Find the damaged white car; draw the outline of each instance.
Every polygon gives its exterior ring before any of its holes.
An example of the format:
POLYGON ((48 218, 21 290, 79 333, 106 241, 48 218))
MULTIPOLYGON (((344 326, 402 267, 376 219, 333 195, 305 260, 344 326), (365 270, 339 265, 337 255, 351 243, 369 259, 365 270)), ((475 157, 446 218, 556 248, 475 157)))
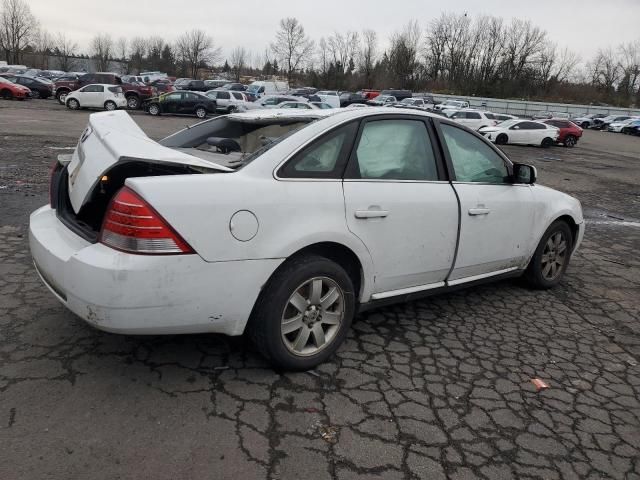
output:
POLYGON ((44 283, 66 307, 99 329, 128 334, 216 332, 231 335, 249 333, 262 353, 277 367, 306 370, 326 360, 343 343, 356 312, 392 302, 404 301, 489 280, 524 274, 533 286, 546 289, 558 284, 584 234, 584 222, 578 200, 537 184, 534 167, 513 163, 483 137, 445 118, 418 111, 392 111, 386 108, 253 111, 218 117, 196 124, 158 142, 149 139, 124 111, 93 114, 72 156, 62 156, 52 172, 50 204, 35 211, 30 217, 30 245, 34 263, 44 283))

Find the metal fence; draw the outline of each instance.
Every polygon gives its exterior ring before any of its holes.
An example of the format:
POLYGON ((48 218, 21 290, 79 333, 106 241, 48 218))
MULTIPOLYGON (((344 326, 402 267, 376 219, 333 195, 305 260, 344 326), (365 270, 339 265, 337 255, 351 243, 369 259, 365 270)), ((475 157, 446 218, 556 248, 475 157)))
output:
POLYGON ((500 99, 484 97, 478 97, 458 96, 439 94, 433 94, 434 99, 439 101, 454 100, 467 100, 472 108, 482 108, 499 113, 503 113, 525 117, 531 117, 537 113, 545 111, 557 113, 567 113, 572 116, 577 114, 596 113, 611 115, 636 115, 640 116, 640 110, 636 109, 627 109, 612 107, 608 107, 585 105, 567 104, 500 99))

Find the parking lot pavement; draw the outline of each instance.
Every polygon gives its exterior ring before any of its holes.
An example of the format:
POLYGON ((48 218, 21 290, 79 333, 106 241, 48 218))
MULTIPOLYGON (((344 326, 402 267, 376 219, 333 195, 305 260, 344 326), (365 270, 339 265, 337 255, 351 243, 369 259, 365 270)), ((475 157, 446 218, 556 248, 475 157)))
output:
MULTIPOLYGON (((640 139, 589 131, 576 149, 506 147, 511 158, 537 165, 541 183, 572 193, 582 201, 588 223, 584 244, 570 265, 564 284, 552 291, 530 291, 517 281, 503 282, 361 314, 337 356, 311 373, 273 372, 244 339, 209 335, 150 337, 119 336, 96 331, 65 310, 41 284, 30 263, 27 241, 28 212, 47 201, 48 166, 61 147, 72 146, 84 126, 86 114, 38 107, 35 101, 26 106, 13 102, 0 109, 0 447, 0 479, 92 478, 189 479, 365 479, 640 478, 640 206, 640 139), (7 112, 14 121, 25 120, 18 130, 7 122, 7 112), (549 386, 538 391, 531 380, 540 379, 549 386)), ((185 124, 185 119, 134 117, 155 138, 185 124)))

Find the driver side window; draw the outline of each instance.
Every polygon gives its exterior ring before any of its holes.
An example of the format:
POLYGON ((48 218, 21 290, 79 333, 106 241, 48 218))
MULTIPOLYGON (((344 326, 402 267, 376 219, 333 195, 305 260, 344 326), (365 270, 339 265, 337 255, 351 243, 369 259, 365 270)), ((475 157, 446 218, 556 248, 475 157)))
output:
POLYGON ((508 169, 503 159, 486 143, 472 134, 454 126, 446 124, 441 124, 442 131, 455 173, 457 182, 471 182, 501 184, 511 183, 508 169))

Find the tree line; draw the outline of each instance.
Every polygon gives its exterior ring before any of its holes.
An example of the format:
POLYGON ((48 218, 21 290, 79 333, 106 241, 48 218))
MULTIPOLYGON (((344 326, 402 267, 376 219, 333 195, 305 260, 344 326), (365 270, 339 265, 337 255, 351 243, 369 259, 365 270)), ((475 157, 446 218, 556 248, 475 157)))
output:
POLYGON ((41 27, 25 0, 2 0, 0 8, 0 51, 8 63, 19 64, 27 53, 44 67, 45 59, 52 55, 57 57, 60 70, 71 71, 74 67, 74 59, 81 55, 92 57, 99 71, 109 70, 111 60, 118 60, 125 73, 136 73, 146 70, 159 70, 175 76, 211 76, 222 71, 238 80, 245 76, 265 78, 277 75, 286 77, 292 85, 306 85, 339 90, 354 90, 362 88, 398 88, 454 94, 584 103, 604 103, 627 107, 640 103, 640 38, 634 42, 601 48, 593 58, 585 59, 552 41, 544 30, 527 20, 515 19, 508 21, 496 16, 443 13, 423 26, 412 20, 383 42, 374 30, 337 32, 317 40, 311 39, 297 18, 282 18, 271 44, 262 52, 252 52, 241 46, 236 47, 225 56, 210 34, 200 29, 187 30, 170 43, 160 36, 124 38, 115 38, 105 33, 98 33, 84 50, 64 33, 51 34, 41 27))

